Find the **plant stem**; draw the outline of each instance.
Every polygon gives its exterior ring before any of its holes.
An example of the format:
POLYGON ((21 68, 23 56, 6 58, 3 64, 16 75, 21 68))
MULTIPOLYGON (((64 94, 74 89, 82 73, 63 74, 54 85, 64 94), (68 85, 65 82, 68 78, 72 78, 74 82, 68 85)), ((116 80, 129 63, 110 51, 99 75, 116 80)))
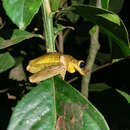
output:
POLYGON ((82 81, 81 92, 84 96, 88 98, 88 88, 91 76, 92 70, 96 56, 97 53, 100 47, 100 45, 98 41, 98 38, 99 28, 100 27, 96 26, 96 30, 94 34, 91 35, 91 39, 89 54, 87 64, 85 68, 86 73, 87 72, 86 76, 83 77, 82 81))
MULTIPOLYGON (((86 76, 83 76, 82 81, 81 88, 81 92, 87 99, 88 97, 88 89, 91 76, 92 70, 96 56, 97 53, 100 47, 99 40, 98 42, 99 32, 99 28, 96 24, 96 29, 94 33, 91 35, 90 42, 89 56, 88 57, 86 67, 85 65, 86 76)), ((101 4, 100 2, 102 1, 98 0, 97 0, 97 4, 96 7, 101 8, 101 4)))
POLYGON ((47 52, 54 52, 55 50, 54 34, 53 29, 53 19, 51 10, 49 0, 43 0, 42 3, 42 17, 43 19, 44 33, 46 41, 46 48, 47 52))
POLYGON ((59 33, 59 52, 64 53, 64 46, 63 33, 61 30, 59 33))

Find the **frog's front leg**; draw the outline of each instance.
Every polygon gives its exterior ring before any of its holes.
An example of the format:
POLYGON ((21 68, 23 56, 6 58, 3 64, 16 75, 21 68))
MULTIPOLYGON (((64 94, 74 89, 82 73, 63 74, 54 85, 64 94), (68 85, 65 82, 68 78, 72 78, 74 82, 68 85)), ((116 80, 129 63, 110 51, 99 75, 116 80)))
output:
POLYGON ((59 64, 46 67, 42 70, 36 73, 29 77, 29 81, 33 83, 34 82, 39 82, 43 80, 47 79, 56 75, 61 75, 62 79, 64 79, 66 72, 66 68, 67 70, 66 66, 65 66, 61 63, 59 63, 59 64))

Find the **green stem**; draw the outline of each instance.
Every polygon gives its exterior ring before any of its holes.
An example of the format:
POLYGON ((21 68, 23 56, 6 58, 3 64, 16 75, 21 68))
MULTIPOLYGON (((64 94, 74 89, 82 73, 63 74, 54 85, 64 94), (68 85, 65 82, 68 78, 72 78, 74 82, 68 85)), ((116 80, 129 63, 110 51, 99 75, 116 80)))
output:
POLYGON ((49 0, 43 0, 42 3, 42 17, 43 19, 44 33, 46 41, 46 48, 47 52, 54 52, 55 50, 54 34, 53 27, 53 19, 51 10, 49 0))

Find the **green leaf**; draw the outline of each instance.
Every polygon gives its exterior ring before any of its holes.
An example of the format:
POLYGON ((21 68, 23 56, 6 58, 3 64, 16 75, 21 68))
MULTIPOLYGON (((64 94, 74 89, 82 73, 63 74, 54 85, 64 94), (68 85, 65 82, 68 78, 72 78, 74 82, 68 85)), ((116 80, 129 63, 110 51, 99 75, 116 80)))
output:
POLYGON ((62 0, 50 0, 50 3, 52 11, 54 11, 58 10, 59 7, 62 0))
POLYGON ((4 8, 7 14, 13 22, 14 23, 21 29, 24 30, 27 26, 28 25, 29 25, 31 21, 34 16, 38 11, 42 2, 42 0, 4 0, 3 3, 4 8))
POLYGON ((54 34, 57 35, 58 35, 58 33, 66 28, 66 27, 60 24, 57 24, 54 28, 54 34))
POLYGON ((116 43, 119 41, 116 41, 111 37, 108 36, 110 50, 111 52, 111 58, 114 59, 122 58, 123 57, 129 55, 130 51, 130 48, 125 44, 121 42, 119 43, 121 44, 116 43))
MULTIPOLYGON (((101 0, 101 5, 103 9, 108 9, 109 4, 109 0, 101 0)), ((96 6, 97 0, 90 0, 89 3, 89 5, 96 6)))
POLYGON ((6 53, 1 53, 0 56, 0 73, 4 72, 5 71, 14 66, 15 62, 13 58, 9 53, 10 52, 4 52, 6 53))
POLYGON ((16 44, 26 39, 29 39, 33 37, 38 37, 43 38, 43 36, 39 34, 35 34, 27 32, 28 31, 24 31, 17 29, 16 28, 13 32, 13 33, 10 39, 9 40, 5 40, 2 38, 0 38, 0 49, 3 49, 16 44))
POLYGON ((123 0, 110 0, 109 5, 109 10, 114 12, 115 13, 119 13, 121 10, 125 1, 123 0))
POLYGON ((95 84, 90 84, 89 87, 89 91, 94 92, 92 91, 96 92, 94 91, 99 92, 106 90, 111 88, 106 84, 104 83, 93 83, 95 84))
POLYGON ((117 89, 115 90, 122 95, 128 102, 129 104, 130 102, 130 95, 129 95, 126 93, 117 89))
POLYGON ((57 77, 55 77, 56 96, 56 105, 58 117, 57 122, 57 128, 60 128, 57 130, 64 130, 62 129, 71 130, 109 130, 108 126, 104 118, 98 110, 84 97, 75 89, 70 85, 57 77))
POLYGON ((8 130, 55 130, 56 119, 55 100, 55 94, 54 83, 54 79, 52 78, 49 79, 44 81, 40 83, 34 88, 25 96, 22 99, 16 106, 11 118, 8 128, 8 130))
POLYGON ((92 35, 96 32, 96 25, 94 26, 89 30, 89 34, 92 35))
POLYGON ((112 22, 119 25, 120 27, 120 19, 118 15, 114 14, 107 13, 105 14, 98 14, 96 15, 104 18, 110 21, 111 22, 112 22))
POLYGON ((98 110, 84 97, 76 90, 70 85, 61 79, 57 77, 56 77, 45 80, 38 84, 38 86, 34 88, 25 96, 23 98, 18 104, 15 108, 10 121, 8 128, 8 130, 39 130, 55 130, 55 125, 57 130, 61 130, 65 129, 78 130, 109 130, 108 126, 104 118, 98 110), (57 120, 57 124, 56 121, 56 111, 58 116, 57 120), (65 125, 62 124, 64 123, 65 125))
POLYGON ((107 9, 108 9, 109 5, 109 0, 101 0, 102 8, 107 9))
POLYGON ((94 6, 96 6, 97 0, 89 0, 89 5, 94 6))
POLYGON ((114 40, 116 44, 120 49, 122 52, 122 56, 128 56, 130 53, 130 45, 128 37, 128 33, 126 28, 124 24, 120 18, 119 20, 117 15, 109 11, 93 7, 91 6, 80 5, 76 6, 72 6, 69 10, 70 12, 70 10, 74 13, 78 14, 88 20, 95 24, 98 24, 100 26, 101 30, 114 40), (114 16, 115 17, 111 20, 110 21, 110 16, 114 16), (102 16, 104 15, 104 17, 101 17, 102 14, 102 16), (105 16, 107 14, 108 17, 105 16), (120 20, 120 22, 118 21, 120 20))
MULTIPOLYGON (((79 18, 79 15, 78 15, 74 13, 69 11, 68 13, 67 11, 67 16, 72 23, 76 23, 79 18)), ((71 4, 73 5, 84 4, 82 3, 86 0, 71 0, 71 4)))
POLYGON ((54 38, 55 36, 55 40, 59 32, 67 28, 74 30, 74 28, 69 26, 64 26, 60 24, 57 24, 54 28, 54 36, 55 34, 54 38))

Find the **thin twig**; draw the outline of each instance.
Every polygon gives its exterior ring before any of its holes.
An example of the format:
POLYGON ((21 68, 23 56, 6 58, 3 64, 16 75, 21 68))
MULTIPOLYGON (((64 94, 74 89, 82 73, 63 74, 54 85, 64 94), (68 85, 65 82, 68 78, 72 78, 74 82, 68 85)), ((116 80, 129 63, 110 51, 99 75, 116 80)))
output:
POLYGON ((3 23, 1 16, 0 18, 0 29, 2 29, 4 27, 5 23, 6 22, 3 23))
POLYGON ((92 73, 102 69, 113 64, 112 61, 111 63, 107 63, 98 67, 95 68, 92 72, 92 73))
POLYGON ((71 29, 70 28, 66 29, 66 30, 63 35, 63 39, 65 39, 66 35, 67 36, 71 29))
POLYGON ((92 71, 92 73, 102 69, 106 67, 110 66, 118 62, 122 61, 126 59, 129 59, 130 57, 129 55, 128 57, 117 59, 113 61, 100 66, 96 68, 92 71))
POLYGON ((11 99, 16 100, 16 96, 12 95, 9 93, 7 93, 8 99, 11 99))
POLYGON ((60 8, 62 8, 67 1, 68 0, 62 0, 60 4, 60 8))
POLYGON ((71 83, 78 79, 78 77, 75 77, 71 79, 66 82, 71 83))
POLYGON ((4 90, 0 90, 0 93, 4 93, 9 90, 7 89, 2 89, 4 90))
POLYGON ((58 40, 56 38, 55 43, 56 47, 59 53, 59 47, 58 40))

